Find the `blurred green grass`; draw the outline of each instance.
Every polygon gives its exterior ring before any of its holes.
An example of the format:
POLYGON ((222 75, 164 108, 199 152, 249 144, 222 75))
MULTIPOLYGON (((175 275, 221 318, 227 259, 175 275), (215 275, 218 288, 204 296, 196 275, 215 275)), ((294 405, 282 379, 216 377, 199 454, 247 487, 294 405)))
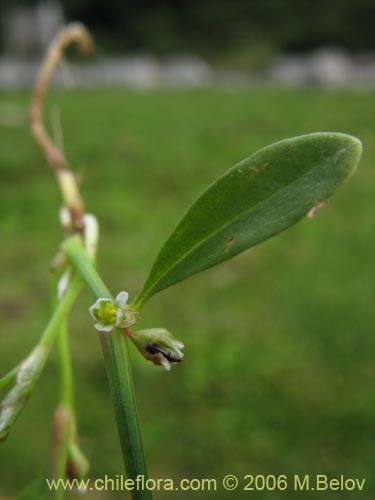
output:
MULTIPOLYGON (((185 210, 205 186, 225 170, 260 147, 286 137, 320 130, 349 132, 363 139, 364 155, 358 172, 313 221, 305 221, 262 245, 156 296, 143 311, 142 327, 165 326, 186 344, 185 362, 168 374, 146 363, 132 350, 138 404, 150 477, 221 477, 226 474, 341 474, 367 478, 366 492, 360 498, 372 498, 374 453, 374 332, 373 282, 375 150, 373 100, 371 92, 259 89, 233 92, 228 90, 127 92, 118 90, 53 92, 46 108, 60 107, 68 158, 82 179, 82 189, 88 210, 96 213, 101 224, 99 264, 104 279, 114 293, 125 288, 134 296, 141 286, 159 248, 185 210)), ((49 265, 61 238, 57 216, 60 200, 54 181, 27 129, 28 94, 0 92, 0 236, 1 287, 0 292, 0 368, 5 373, 29 351, 45 325, 49 310, 49 265)), ((90 477, 114 476, 122 473, 122 463, 100 350, 86 309, 94 299, 84 290, 75 308, 71 323, 78 421, 82 445, 92 462, 90 477)), ((51 359, 36 391, 7 441, 0 446, 0 494, 11 495, 47 467, 51 417, 58 393, 55 360, 51 359)), ((291 498, 291 491, 255 494, 259 500, 291 498)), ((321 492, 319 498, 341 498, 342 492, 321 492)), ((87 498, 123 498, 123 494, 108 493, 87 498)), ((208 495, 221 499, 229 498, 224 490, 208 495)), ((359 498, 358 493, 346 493, 345 498, 359 498)), ((194 498, 204 498, 209 494, 196 492, 194 498)), ((314 492, 305 493, 302 498, 315 498, 314 492)), ((248 496, 238 491, 231 498, 248 496)), ((188 498, 182 492, 173 498, 188 498)), ((155 498, 169 498, 167 492, 155 498)))

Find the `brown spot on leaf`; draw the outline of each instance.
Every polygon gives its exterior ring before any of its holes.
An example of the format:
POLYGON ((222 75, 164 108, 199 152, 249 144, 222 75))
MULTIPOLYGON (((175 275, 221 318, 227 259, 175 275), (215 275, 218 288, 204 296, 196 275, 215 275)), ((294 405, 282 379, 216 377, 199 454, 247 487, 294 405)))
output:
POLYGON ((226 242, 226 246, 229 247, 234 243, 236 237, 233 235, 229 237, 226 242))
POLYGON ((316 205, 308 212, 307 217, 309 219, 313 219, 316 215, 328 202, 327 200, 321 202, 316 205))

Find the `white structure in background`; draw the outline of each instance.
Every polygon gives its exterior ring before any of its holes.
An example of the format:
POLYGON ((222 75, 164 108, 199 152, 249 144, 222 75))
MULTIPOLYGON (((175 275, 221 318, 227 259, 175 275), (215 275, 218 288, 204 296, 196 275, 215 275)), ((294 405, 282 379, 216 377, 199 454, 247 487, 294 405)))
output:
POLYGON ((294 55, 288 54, 280 57, 270 69, 270 76, 272 80, 283 85, 295 86, 312 85, 338 87, 348 85, 352 85, 357 83, 357 64, 349 54, 338 48, 331 48, 327 47, 302 55, 294 55))
POLYGON ((55 0, 44 0, 33 6, 19 5, 9 9, 3 21, 2 19, 5 37, 4 41, 5 53, 9 56, 20 58, 28 56, 33 53, 43 53, 52 37, 64 23, 63 11, 59 2, 55 0))
MULTIPOLYGON (((77 87, 125 87, 139 89, 146 89, 155 87, 186 88, 195 88, 219 86, 232 89, 256 85, 343 87, 375 87, 375 54, 354 56, 338 47, 324 47, 306 54, 283 54, 269 64, 268 69, 235 71, 223 68, 214 68, 201 58, 193 54, 177 54, 166 59, 159 59, 151 54, 125 55, 121 57, 110 57, 66 64, 61 64, 53 79, 54 84, 68 86, 73 82, 77 87)), ((36 5, 10 7, 2 20, 5 52, 0 56, 0 88, 30 87, 33 83, 43 54, 48 44, 64 23, 63 11, 59 0, 40 0, 36 5)))

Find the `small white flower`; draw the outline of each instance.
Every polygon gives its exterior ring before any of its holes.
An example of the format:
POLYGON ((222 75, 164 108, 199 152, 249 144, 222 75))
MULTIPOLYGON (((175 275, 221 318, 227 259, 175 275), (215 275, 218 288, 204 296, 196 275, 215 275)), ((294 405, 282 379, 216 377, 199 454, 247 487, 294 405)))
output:
POLYGON ((93 326, 99 331, 108 332, 112 330, 116 325, 116 316, 117 308, 115 303, 111 299, 105 298, 100 298, 88 309, 91 315, 96 322, 93 326))
POLYGON ((111 331, 114 327, 127 328, 135 324, 139 318, 139 312, 126 307, 127 302, 129 295, 126 291, 121 291, 116 297, 115 301, 107 298, 99 298, 89 309, 91 316, 96 320, 95 327, 98 331, 107 332, 111 331))

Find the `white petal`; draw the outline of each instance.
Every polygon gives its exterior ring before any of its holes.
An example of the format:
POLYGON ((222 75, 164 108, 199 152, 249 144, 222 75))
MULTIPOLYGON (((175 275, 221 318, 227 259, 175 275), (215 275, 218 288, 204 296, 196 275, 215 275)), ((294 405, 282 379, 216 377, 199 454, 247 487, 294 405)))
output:
POLYGON ((160 360, 163 367, 166 371, 170 371, 171 367, 169 361, 162 355, 161 354, 160 360))
POLYGON ((124 321, 125 317, 124 313, 120 307, 118 307, 116 313, 116 325, 120 327, 121 327, 121 323, 124 321))
POLYGON ((121 308, 126 305, 129 295, 126 291, 121 291, 116 297, 115 301, 117 305, 121 308))
POLYGON ((89 312, 93 319, 97 319, 94 312, 95 311, 99 310, 98 309, 95 304, 89 307, 89 312))
POLYGON ((94 324, 95 329, 102 332, 107 332, 112 331, 112 330, 114 327, 114 325, 103 325, 102 323, 98 322, 94 324))

